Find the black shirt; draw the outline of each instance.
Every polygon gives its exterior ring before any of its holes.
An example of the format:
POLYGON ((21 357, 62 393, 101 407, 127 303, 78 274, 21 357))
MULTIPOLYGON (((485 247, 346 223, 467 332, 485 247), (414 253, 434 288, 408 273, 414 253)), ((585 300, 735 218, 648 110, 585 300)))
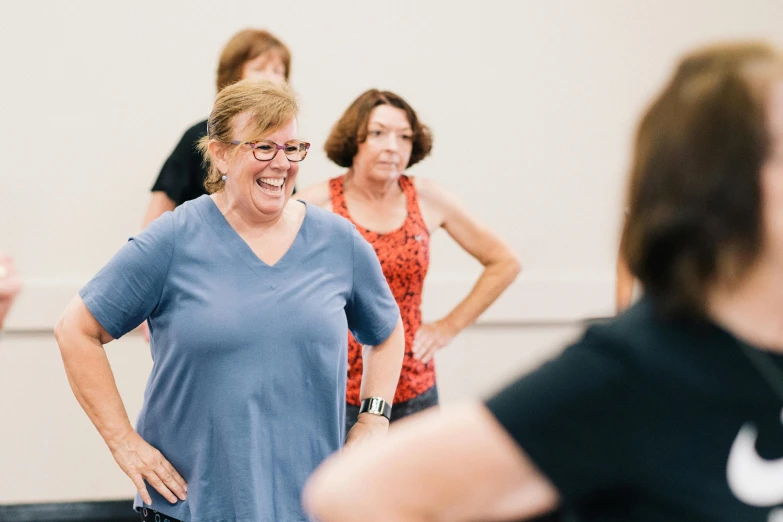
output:
MULTIPOLYGON (((194 125, 188 129, 164 164, 151 190, 164 192, 177 206, 187 201, 193 200, 207 193, 204 182, 208 173, 203 161, 203 157, 197 146, 200 139, 207 135, 207 119, 194 125)), ((296 193, 295 186, 292 193, 296 193)))
POLYGON ((197 148, 198 141, 207 134, 207 119, 196 124, 187 130, 173 151, 164 164, 151 190, 165 192, 168 197, 178 205, 197 198, 207 193, 204 187, 204 181, 208 172, 203 164, 203 157, 197 148))
MULTIPOLYGON (((581 339, 554 360, 517 381, 488 401, 488 408, 560 492, 563 519, 581 521, 730 521, 769 522, 783 518, 783 449, 782 400, 744 352, 740 341, 720 327, 702 322, 660 318, 650 298, 645 298, 623 315, 607 323, 590 327, 581 339)), ((764 353, 761 359, 779 376, 783 357, 764 353)))

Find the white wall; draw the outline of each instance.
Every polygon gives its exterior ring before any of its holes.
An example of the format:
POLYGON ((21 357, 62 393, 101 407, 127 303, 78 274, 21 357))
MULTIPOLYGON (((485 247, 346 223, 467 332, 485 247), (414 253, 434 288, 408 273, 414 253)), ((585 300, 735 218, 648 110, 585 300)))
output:
MULTIPOLYGON (((267 27, 289 45, 294 56, 292 81, 302 100, 301 135, 315 145, 299 174, 302 186, 339 173, 321 151, 328 130, 352 99, 370 86, 393 90, 407 98, 435 133, 435 153, 411 172, 434 179, 458 195, 474 213, 505 236, 522 258, 526 271, 500 302, 438 358, 444 400, 485 394, 503 380, 557 351, 578 329, 578 319, 611 314, 613 275, 624 176, 633 128, 642 108, 670 71, 677 56, 694 45, 718 39, 741 37, 765 38, 780 43, 783 3, 776 0, 541 1, 351 0, 276 2, 256 0, 189 0, 109 2, 99 0, 43 1, 5 5, 0 23, 3 113, 0 122, 0 250, 14 254, 27 286, 7 324, 9 334, 0 344, 0 502, 128 496, 131 491, 68 390, 50 331, 59 313, 76 290, 138 229, 155 174, 185 128, 206 116, 211 104, 217 55, 225 41, 241 27, 267 27), (504 155, 489 150, 496 143, 507 144, 504 155)), ((426 318, 439 317, 471 286, 479 267, 442 234, 433 243, 433 257, 424 305, 426 318)), ((129 412, 137 412, 150 357, 138 336, 131 336, 108 347, 129 412)))

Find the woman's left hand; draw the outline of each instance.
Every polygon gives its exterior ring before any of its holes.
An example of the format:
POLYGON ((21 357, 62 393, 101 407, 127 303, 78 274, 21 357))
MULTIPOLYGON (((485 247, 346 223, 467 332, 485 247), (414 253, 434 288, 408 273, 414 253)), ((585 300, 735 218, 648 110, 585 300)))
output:
POLYGON ((388 431, 389 421, 384 417, 368 413, 362 413, 347 435, 345 446, 346 449, 355 446, 362 445, 384 438, 388 431))
POLYGON ((449 324, 444 319, 433 323, 426 324, 422 324, 415 337, 412 350, 414 357, 426 364, 434 357, 436 351, 444 347, 451 342, 458 332, 449 324))

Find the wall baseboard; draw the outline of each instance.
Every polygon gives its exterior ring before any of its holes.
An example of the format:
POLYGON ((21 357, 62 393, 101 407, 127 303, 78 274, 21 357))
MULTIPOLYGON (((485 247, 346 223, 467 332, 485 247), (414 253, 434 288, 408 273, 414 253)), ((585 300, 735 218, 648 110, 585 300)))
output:
POLYGON ((0 505, 0 522, 104 522, 108 521, 117 522, 139 522, 140 516, 132 508, 133 502, 132 498, 123 500, 32 504, 0 505))
MULTIPOLYGON (((554 324, 570 323, 594 318, 611 316, 614 312, 614 279, 610 276, 599 277, 588 274, 565 275, 540 273, 522 275, 482 316, 476 324, 483 325, 507 325, 554 324)), ((39 278, 24 281, 24 288, 6 322, 5 329, 9 332, 50 332, 67 304, 84 284, 84 280, 39 278)), ((425 322, 443 317, 461 300, 469 293, 474 282, 461 279, 436 278, 431 276, 427 281, 424 292, 422 309, 425 322)))

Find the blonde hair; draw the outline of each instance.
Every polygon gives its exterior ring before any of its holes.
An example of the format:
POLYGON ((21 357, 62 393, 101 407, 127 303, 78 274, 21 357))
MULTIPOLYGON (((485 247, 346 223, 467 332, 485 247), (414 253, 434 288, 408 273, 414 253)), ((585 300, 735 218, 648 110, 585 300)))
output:
MULTIPOLYGON (((209 151, 209 143, 213 140, 229 146, 234 137, 236 119, 241 113, 249 116, 243 141, 256 141, 282 128, 298 115, 298 105, 295 95, 287 84, 279 86, 269 81, 243 80, 225 88, 218 94, 208 121, 208 134, 197 143, 204 159, 204 164, 208 166, 208 173, 204 183, 207 192, 214 193, 223 190, 225 183, 209 151)), ((235 155, 240 146, 235 146, 235 155)))

